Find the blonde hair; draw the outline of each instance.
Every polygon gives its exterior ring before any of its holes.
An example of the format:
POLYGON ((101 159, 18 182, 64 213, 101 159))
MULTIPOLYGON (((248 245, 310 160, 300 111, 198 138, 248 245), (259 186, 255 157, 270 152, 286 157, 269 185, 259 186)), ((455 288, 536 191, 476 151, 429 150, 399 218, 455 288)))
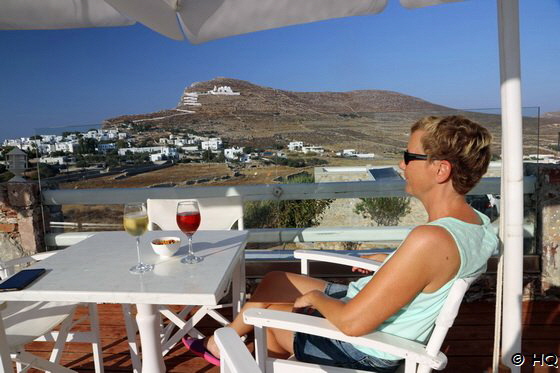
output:
POLYGON ((463 116, 450 116, 442 117, 428 116, 413 124, 411 132, 424 129, 425 133, 421 140, 424 151, 428 156, 428 160, 447 160, 452 164, 451 177, 453 187, 459 194, 466 194, 475 186, 486 172, 491 158, 491 148, 492 137, 487 129, 463 116))

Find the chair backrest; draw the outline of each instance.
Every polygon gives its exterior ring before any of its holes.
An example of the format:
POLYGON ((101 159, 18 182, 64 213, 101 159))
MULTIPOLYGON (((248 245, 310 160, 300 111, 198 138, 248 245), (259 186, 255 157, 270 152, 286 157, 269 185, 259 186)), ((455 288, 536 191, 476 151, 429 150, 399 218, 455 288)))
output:
MULTIPOLYGON (((237 221, 239 230, 243 230, 243 205, 241 197, 218 197, 216 198, 205 198, 195 199, 198 203, 201 214, 201 223, 199 227, 200 230, 212 230, 231 229, 237 221)), ((147 199, 147 210, 149 221, 148 230, 155 230, 158 228, 164 230, 174 230, 178 229, 176 222, 176 213, 177 203, 186 199, 147 199)))
POLYGON ((14 274, 22 268, 47 258, 55 254, 61 250, 55 250, 57 251, 52 251, 35 254, 28 256, 18 258, 5 261, 0 260, 0 281, 14 274))
MULTIPOLYGON (((436 320, 436 323, 434 329, 426 346, 427 353, 431 355, 436 355, 440 350, 449 328, 452 326, 457 315, 464 296, 471 284, 475 281, 478 276, 474 277, 457 279, 452 286, 445 302, 436 320)), ((424 373, 431 372, 430 367, 419 366, 418 373, 424 373)))

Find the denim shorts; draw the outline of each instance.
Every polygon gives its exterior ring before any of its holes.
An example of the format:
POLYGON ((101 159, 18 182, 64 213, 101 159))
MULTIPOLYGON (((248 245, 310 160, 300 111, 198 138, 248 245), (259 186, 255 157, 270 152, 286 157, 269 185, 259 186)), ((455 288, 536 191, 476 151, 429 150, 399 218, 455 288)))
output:
MULTIPOLYGON (((293 347, 296 360, 304 362, 340 367, 383 373, 391 373, 395 372, 401 361, 380 359, 362 352, 349 343, 308 334, 297 332, 294 335, 293 347)), ((348 286, 339 284, 328 283, 324 291, 325 295, 338 299, 345 298, 348 286)), ((321 317, 323 316, 317 311, 313 310, 310 314, 321 317)))

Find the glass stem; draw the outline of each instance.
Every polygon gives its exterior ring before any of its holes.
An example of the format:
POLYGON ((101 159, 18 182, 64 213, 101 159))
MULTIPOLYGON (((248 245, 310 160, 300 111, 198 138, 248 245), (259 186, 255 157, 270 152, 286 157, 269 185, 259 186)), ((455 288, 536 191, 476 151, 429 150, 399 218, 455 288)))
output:
POLYGON ((194 254, 192 248, 192 234, 189 234, 188 236, 188 240, 189 250, 188 254, 190 257, 194 256, 194 254))
POLYGON ((140 237, 138 236, 136 236, 136 242, 137 252, 138 260, 138 264, 139 264, 143 263, 141 262, 140 251, 140 247, 139 243, 140 237))

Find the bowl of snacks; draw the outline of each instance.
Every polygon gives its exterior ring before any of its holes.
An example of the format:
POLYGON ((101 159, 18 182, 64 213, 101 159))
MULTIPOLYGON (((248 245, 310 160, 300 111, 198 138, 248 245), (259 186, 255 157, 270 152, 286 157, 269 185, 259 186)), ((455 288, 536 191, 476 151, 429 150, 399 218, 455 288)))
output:
POLYGON ((161 237, 153 240, 151 242, 152 247, 156 254, 163 257, 170 257, 176 253, 180 246, 180 237, 161 237))

